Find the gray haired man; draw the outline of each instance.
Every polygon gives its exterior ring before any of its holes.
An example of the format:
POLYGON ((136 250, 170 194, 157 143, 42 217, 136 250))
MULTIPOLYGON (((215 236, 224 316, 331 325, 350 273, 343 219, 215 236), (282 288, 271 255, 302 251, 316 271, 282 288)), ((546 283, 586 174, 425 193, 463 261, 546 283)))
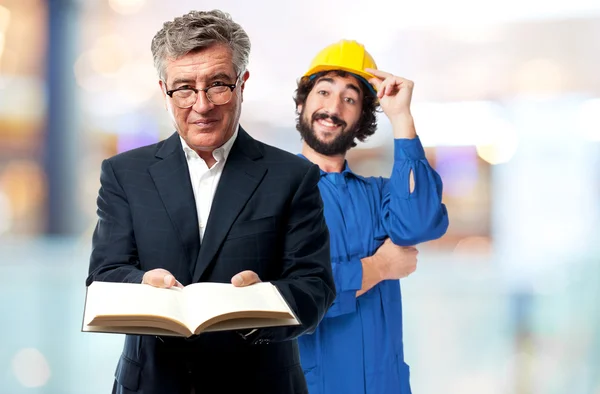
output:
POLYGON ((98 222, 94 233, 87 285, 95 281, 143 283, 158 287, 184 286, 196 282, 230 282, 236 286, 247 286, 262 281, 273 282, 301 322, 301 326, 209 333, 187 338, 128 335, 116 370, 113 393, 173 394, 230 393, 290 394, 308 392, 298 353, 297 336, 313 331, 335 298, 335 288, 330 265, 329 234, 324 218, 322 200, 317 186, 320 175, 318 167, 292 154, 254 140, 239 124, 244 88, 249 76, 247 67, 251 43, 245 31, 226 14, 220 11, 189 13, 164 24, 152 41, 152 51, 166 108, 176 131, 164 141, 122 153, 103 161, 97 202, 98 222))

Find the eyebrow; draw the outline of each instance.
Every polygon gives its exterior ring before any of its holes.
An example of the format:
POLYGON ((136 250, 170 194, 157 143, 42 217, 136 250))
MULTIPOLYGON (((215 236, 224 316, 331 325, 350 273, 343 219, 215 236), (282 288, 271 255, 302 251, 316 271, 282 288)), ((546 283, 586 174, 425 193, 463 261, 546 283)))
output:
MULTIPOLYGON (((209 83, 219 80, 225 80, 229 81, 233 78, 227 74, 223 72, 220 72, 209 77, 205 80, 209 83)), ((174 86, 182 84, 189 85, 195 84, 196 80, 192 78, 186 77, 180 77, 175 79, 172 83, 173 87, 174 86)))
POLYGON ((195 82, 195 80, 190 78, 180 77, 181 78, 176 78, 172 83, 173 86, 181 84, 191 84, 195 82))
MULTIPOLYGON (((362 93, 360 89, 355 84, 349 83, 347 84, 346 85, 346 89, 354 90, 356 93, 360 95, 362 93)), ((318 84, 321 82, 327 82, 331 84, 335 83, 334 82, 333 78, 326 77, 322 77, 324 78, 319 79, 316 84, 318 84)))
POLYGON ((229 75, 223 72, 220 72, 206 79, 208 82, 212 82, 216 80, 232 80, 233 78, 229 75))

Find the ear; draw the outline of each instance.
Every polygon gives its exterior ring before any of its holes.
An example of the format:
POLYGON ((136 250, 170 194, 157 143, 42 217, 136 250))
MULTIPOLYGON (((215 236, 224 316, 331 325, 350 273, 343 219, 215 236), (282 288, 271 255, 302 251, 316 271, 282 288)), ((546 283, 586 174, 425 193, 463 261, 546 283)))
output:
POLYGON ((244 90, 246 81, 249 79, 250 74, 248 70, 247 69, 242 77, 242 82, 241 87, 242 91, 244 90))
POLYGON ((302 112, 303 105, 302 104, 298 104, 296 107, 296 113, 299 114, 302 112))
POLYGON ((241 89, 240 95, 241 97, 241 102, 243 102, 243 92, 245 88, 245 84, 248 79, 250 75, 249 71, 247 69, 242 76, 241 89))
POLYGON ((166 108, 168 110, 167 102, 167 98, 166 89, 167 91, 166 84, 161 80, 159 80, 159 85, 163 98, 165 106, 165 110, 166 108))

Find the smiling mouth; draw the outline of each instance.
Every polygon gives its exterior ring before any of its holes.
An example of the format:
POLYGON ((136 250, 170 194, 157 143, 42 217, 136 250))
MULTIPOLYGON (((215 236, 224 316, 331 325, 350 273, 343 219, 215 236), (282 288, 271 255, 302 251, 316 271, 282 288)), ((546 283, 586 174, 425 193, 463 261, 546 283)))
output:
POLYGON ((207 127, 209 127, 218 121, 216 120, 200 120, 198 121, 190 123, 198 127, 202 128, 207 127))
POLYGON ((323 127, 329 131, 333 131, 339 128, 344 128, 346 124, 342 119, 335 115, 331 115, 324 113, 314 113, 312 117, 313 125, 315 122, 323 127))
POLYGON ((324 132, 328 133, 329 132, 333 132, 337 130, 342 127, 342 124, 333 122, 331 119, 319 119, 315 121, 318 125, 320 125, 324 132))
POLYGON ((330 127, 337 127, 341 125, 336 123, 328 119, 321 119, 317 122, 325 126, 330 127))

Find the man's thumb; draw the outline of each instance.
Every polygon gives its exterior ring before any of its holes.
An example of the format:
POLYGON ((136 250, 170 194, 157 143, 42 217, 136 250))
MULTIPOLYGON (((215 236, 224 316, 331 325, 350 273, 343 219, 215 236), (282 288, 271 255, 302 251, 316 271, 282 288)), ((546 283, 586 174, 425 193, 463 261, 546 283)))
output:
POLYGON ((176 283, 176 281, 173 275, 169 274, 168 274, 163 277, 163 283, 165 287, 171 287, 175 285, 176 283))

